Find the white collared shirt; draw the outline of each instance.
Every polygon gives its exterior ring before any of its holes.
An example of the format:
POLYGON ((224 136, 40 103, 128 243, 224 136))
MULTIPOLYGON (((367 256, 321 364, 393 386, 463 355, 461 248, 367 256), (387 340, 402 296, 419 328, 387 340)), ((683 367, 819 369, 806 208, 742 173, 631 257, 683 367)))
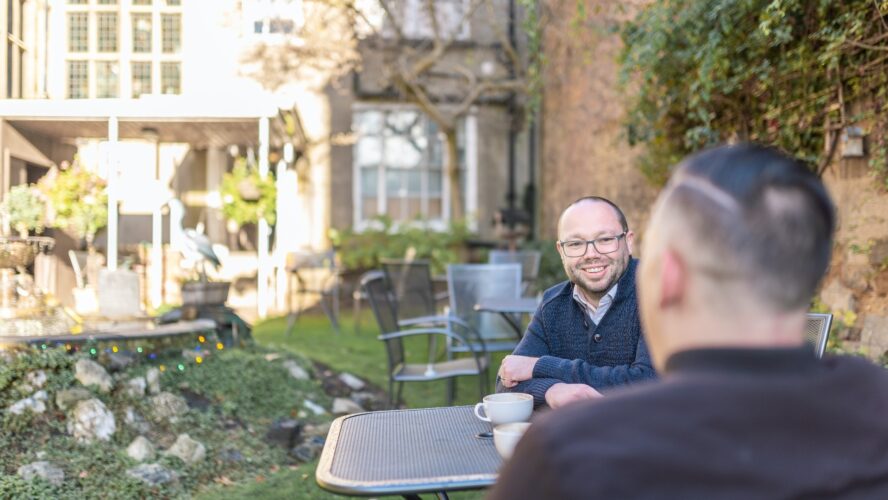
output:
POLYGON ((600 321, 609 309, 616 294, 618 283, 615 283, 600 300, 598 305, 595 306, 588 302, 585 297, 580 291, 578 286, 574 285, 573 290, 573 298, 587 314, 593 323, 597 326, 600 321))

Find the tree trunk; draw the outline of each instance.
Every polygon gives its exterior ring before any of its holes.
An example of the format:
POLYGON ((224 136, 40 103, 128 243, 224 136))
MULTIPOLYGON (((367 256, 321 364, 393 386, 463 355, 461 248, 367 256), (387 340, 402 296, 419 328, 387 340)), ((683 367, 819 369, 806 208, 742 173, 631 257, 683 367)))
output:
POLYGON ((461 219, 465 216, 464 211, 461 194, 459 162, 459 155, 457 137, 457 131, 455 127, 449 127, 443 130, 446 146, 446 161, 445 170, 449 184, 450 218, 452 221, 461 219))

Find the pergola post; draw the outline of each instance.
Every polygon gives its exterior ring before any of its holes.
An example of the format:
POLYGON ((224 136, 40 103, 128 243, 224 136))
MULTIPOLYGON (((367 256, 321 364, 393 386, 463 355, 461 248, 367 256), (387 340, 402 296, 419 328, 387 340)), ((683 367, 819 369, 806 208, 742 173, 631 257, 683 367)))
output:
POLYGON ((118 259, 118 197, 117 188, 118 166, 118 155, 119 125, 117 116, 111 116, 108 120, 108 141, 109 145, 107 190, 108 194, 108 200, 107 247, 107 268, 112 271, 116 270, 118 259))
MULTIPOLYGON (((268 312, 269 300, 269 279, 270 275, 269 242, 269 233, 270 229, 267 221, 263 218, 258 221, 258 238, 257 253, 258 265, 257 302, 259 318, 265 318, 268 312)), ((259 122, 259 140, 258 161, 260 178, 265 179, 269 173, 269 146, 270 134, 268 117, 260 117, 259 122)))

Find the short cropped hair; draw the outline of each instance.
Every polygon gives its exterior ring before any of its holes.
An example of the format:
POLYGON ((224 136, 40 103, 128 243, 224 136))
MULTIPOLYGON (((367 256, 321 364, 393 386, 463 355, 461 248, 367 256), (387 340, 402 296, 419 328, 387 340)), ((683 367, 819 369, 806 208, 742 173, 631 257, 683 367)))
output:
POLYGON ((748 143, 713 148, 693 155, 680 164, 669 185, 671 191, 665 203, 678 209, 678 215, 694 240, 708 256, 710 269, 716 277, 721 273, 743 280, 759 298, 779 310, 794 310, 809 303, 829 264, 835 221, 835 211, 825 186, 806 164, 773 148, 748 143))
POLYGON ((604 203, 610 206, 614 210, 623 231, 626 232, 629 230, 627 220, 621 209, 613 202, 605 198, 597 196, 585 196, 576 200, 567 206, 562 212, 558 222, 558 228, 560 231, 561 221, 564 214, 569 208, 582 202, 591 201, 604 203))

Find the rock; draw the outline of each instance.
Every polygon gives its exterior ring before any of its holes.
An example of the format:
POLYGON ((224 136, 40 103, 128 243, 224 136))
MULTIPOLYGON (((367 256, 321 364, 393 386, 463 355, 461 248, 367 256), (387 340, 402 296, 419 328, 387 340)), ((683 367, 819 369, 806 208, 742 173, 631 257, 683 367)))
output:
POLYGON ((347 372, 342 372, 338 378, 342 382, 354 391, 359 391, 363 389, 366 385, 361 379, 347 372))
POLYGON ((218 455, 219 459, 225 462, 234 463, 238 463, 242 462, 244 458, 242 454, 239 450, 233 448, 229 448, 221 451, 218 455))
POLYGON ((865 318, 862 326, 860 342, 870 358, 877 360, 888 351, 888 316, 884 316, 872 314, 868 314, 865 318))
POLYGON ((824 287, 820 294, 821 301, 833 312, 846 311, 854 311, 856 307, 856 302, 852 290, 846 287, 837 279, 833 279, 828 285, 824 287))
POLYGON ((135 362, 135 357, 132 355, 119 352, 115 353, 111 353, 107 354, 108 363, 110 370, 116 372, 125 370, 135 362))
POLYGON ((45 390, 40 390, 32 395, 16 402, 7 409, 8 412, 16 415, 20 415, 26 411, 30 411, 33 413, 40 414, 46 411, 46 402, 48 398, 47 394, 45 390))
POLYGON ((132 443, 126 448, 127 455, 137 461, 142 462, 155 458, 155 447, 148 439, 143 436, 139 436, 132 441, 132 443))
POLYGON ((859 292, 864 292, 868 290, 869 286, 869 276, 873 273, 873 269, 868 260, 868 256, 849 250, 845 253, 845 261, 840 269, 840 273, 842 284, 854 291, 859 292))
POLYGON ((316 415, 322 415, 327 413, 325 409, 312 401, 306 399, 303 402, 303 406, 310 411, 316 415))
POLYGON ((189 434, 179 434, 176 441, 165 453, 178 457, 187 464, 193 464, 204 460, 206 454, 206 450, 203 444, 190 438, 189 434))
POLYGON ((335 398, 332 407, 332 413, 335 415, 342 415, 347 414, 360 413, 366 411, 362 407, 350 399, 344 398, 335 398))
POLYGON ((126 386, 126 394, 131 398, 140 398, 144 397, 147 386, 146 378, 142 377, 136 377, 127 381, 126 386))
POLYGON ((64 481, 64 473, 62 469, 46 461, 38 461, 17 468, 17 474, 27 481, 30 481, 38 477, 55 486, 60 486, 64 481))
POLYGON ((152 416, 155 421, 165 421, 173 422, 177 421, 179 417, 188 411, 188 406, 186 400, 181 397, 168 392, 162 392, 155 396, 151 397, 152 416))
POLYGON ((301 432, 301 425, 299 421, 291 419, 277 419, 269 428, 265 437, 266 441, 273 445, 278 445, 288 449, 292 448, 298 440, 301 432))
POLYGON ((351 394, 350 399, 367 410, 376 410, 384 408, 387 406, 387 400, 383 397, 381 397, 374 393, 366 391, 356 392, 351 394))
POLYGON ((21 388, 26 392, 30 392, 43 387, 47 380, 46 373, 42 370, 35 370, 37 371, 28 372, 25 377, 24 383, 21 388))
POLYGON ((108 441, 116 430, 115 419, 113 415, 99 399, 90 399, 78 402, 74 410, 73 416, 68 422, 68 431, 78 442, 87 443, 97 440, 108 441))
POLYGON ((88 387, 94 385, 98 387, 101 392, 106 393, 111 390, 113 383, 111 377, 103 367, 90 359, 82 358, 75 363, 75 378, 83 385, 88 387))
POLYGON ((309 380, 310 376, 308 372, 300 365, 294 360, 285 360, 281 365, 288 370, 292 378, 299 380, 309 380))
POLYGON ((133 407, 126 407, 124 415, 124 423, 130 428, 140 433, 146 433, 150 431, 150 425, 141 414, 139 414, 133 407))
POLYGON ((150 394, 158 394, 161 392, 160 385, 160 373, 159 369, 155 368, 150 368, 146 373, 145 377, 147 382, 148 388, 150 394))
POLYGON ((313 437, 318 437, 325 438, 329 432, 331 426, 331 422, 320 424, 311 424, 304 426, 302 434, 308 438, 313 437))
POLYGON ((282 357, 283 356, 279 353, 269 353, 264 356, 264 359, 269 362, 274 361, 282 357))
POLYGON ((178 477, 176 473, 156 463, 142 464, 127 470, 126 474, 142 481, 152 486, 164 484, 171 481, 175 481, 178 477))
POLYGON ((60 390, 56 395, 55 401, 57 406, 62 410, 65 411, 74 406, 80 401, 91 399, 93 396, 89 390, 79 387, 60 390))
POLYGON ((302 462, 309 462, 315 459, 320 453, 323 448, 325 440, 323 438, 315 436, 307 440, 298 446, 291 449, 289 453, 292 457, 302 462))

